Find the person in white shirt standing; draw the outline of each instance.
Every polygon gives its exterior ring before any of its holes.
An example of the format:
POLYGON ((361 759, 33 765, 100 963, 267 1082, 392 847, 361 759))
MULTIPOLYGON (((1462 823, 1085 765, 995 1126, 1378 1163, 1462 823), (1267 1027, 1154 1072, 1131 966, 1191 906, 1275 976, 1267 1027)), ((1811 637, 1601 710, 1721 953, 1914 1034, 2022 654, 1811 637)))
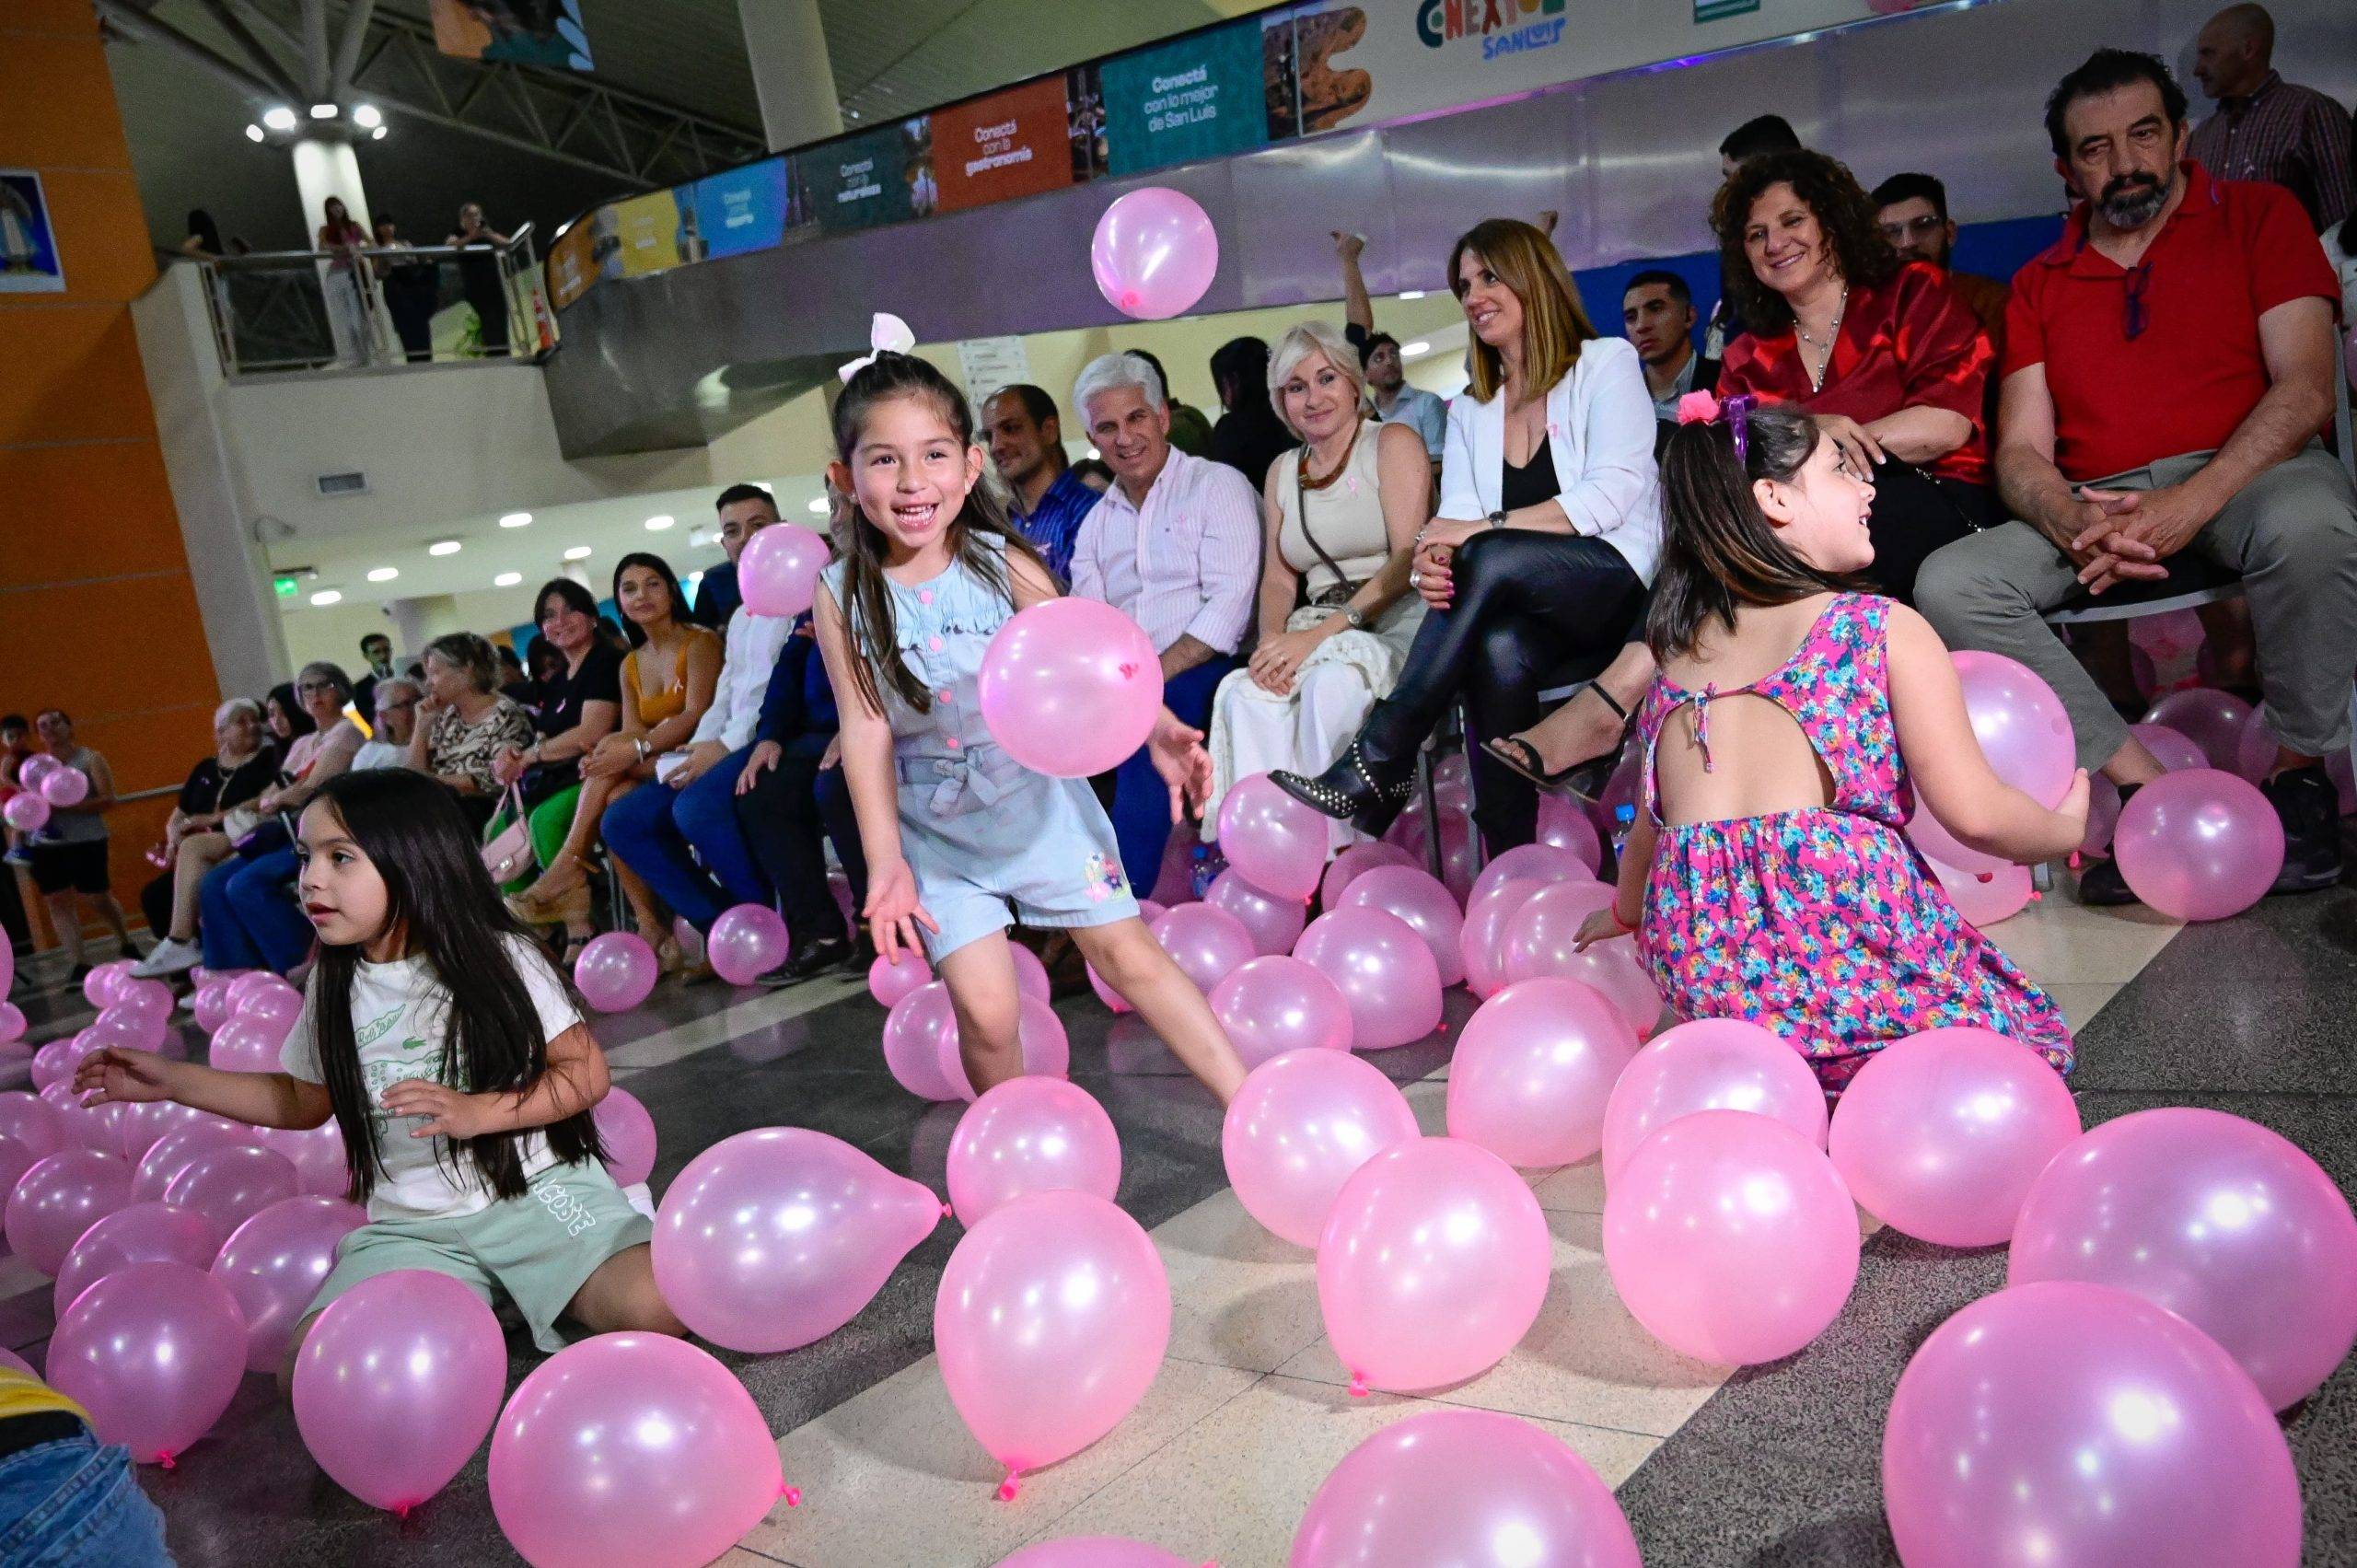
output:
MULTIPOLYGON (((771 904, 773 896, 744 839, 734 807, 735 785, 750 752, 768 682, 795 624, 785 618, 756 616, 738 607, 726 626, 724 662, 713 702, 692 735, 684 761, 651 786, 633 790, 608 807, 602 828, 607 845, 680 917, 705 932, 725 910, 741 903, 771 904)), ((754 533, 781 520, 773 497, 759 485, 737 484, 716 498, 718 540, 732 565, 754 533)))
MULTIPOLYGON (((1171 446, 1166 388, 1153 367, 1135 355, 1115 353, 1092 360, 1075 383, 1074 401, 1088 437, 1116 474, 1116 482, 1082 522, 1072 564, 1072 594, 1110 604, 1138 622, 1157 648, 1165 683, 1164 702, 1182 724, 1198 731, 1206 724, 1216 688, 1230 670, 1249 622, 1260 572, 1260 535, 1258 496, 1234 468, 1178 451, 1171 446)), ((1169 791, 1143 749, 1119 767, 1110 813, 1128 880, 1144 893, 1155 888, 1170 831, 1169 791)))

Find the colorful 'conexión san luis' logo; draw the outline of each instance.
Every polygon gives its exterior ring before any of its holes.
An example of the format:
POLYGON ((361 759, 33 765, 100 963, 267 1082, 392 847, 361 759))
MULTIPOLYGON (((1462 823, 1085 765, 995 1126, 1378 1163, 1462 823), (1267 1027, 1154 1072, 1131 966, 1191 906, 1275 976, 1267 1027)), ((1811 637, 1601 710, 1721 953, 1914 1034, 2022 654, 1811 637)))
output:
POLYGON ((1483 61, 1550 46, 1562 41, 1566 28, 1566 0, 1424 0, 1417 14, 1416 29, 1422 43, 1436 50, 1465 40, 1480 40, 1483 61))

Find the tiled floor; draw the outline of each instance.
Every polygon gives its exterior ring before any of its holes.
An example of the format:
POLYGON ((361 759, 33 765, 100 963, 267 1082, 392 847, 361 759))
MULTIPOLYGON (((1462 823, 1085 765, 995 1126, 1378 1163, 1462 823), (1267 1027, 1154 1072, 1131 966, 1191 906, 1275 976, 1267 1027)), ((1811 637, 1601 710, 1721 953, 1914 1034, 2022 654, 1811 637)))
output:
MULTIPOLYGON (((1554 1276, 1537 1327, 1496 1368, 1426 1398, 1353 1398, 1321 1329, 1310 1255, 1261 1231, 1224 1185, 1215 1109, 1149 1032, 1084 998, 1060 1005, 1073 1034, 1074 1079, 1103 1100, 1123 1139, 1122 1205, 1152 1233, 1169 1273, 1177 1312, 1166 1365, 1139 1408, 1097 1446, 1027 1479, 1016 1502, 993 1501, 999 1473, 951 1409, 929 1347, 933 1295, 958 1230, 946 1224, 911 1254, 871 1307, 837 1336, 788 1356, 726 1356, 768 1416, 802 1506, 774 1511, 726 1561, 736 1568, 991 1564, 1026 1540, 1064 1534, 1128 1534, 1227 1568, 1280 1563, 1307 1499, 1343 1453, 1387 1422, 1436 1402, 1506 1411, 1553 1430, 1616 1485, 1651 1564, 1872 1564, 1892 1562, 1875 1481, 1881 1417, 1906 1356, 1948 1312, 2003 1283, 2003 1252, 1948 1253, 1870 1226, 1857 1291, 1832 1330, 1784 1364, 1740 1371, 1687 1361, 1652 1341, 1620 1307, 1598 1255, 1602 1185, 1594 1163, 1527 1174, 1555 1238, 1554 1276)), ((2157 1103, 2211 1103, 2274 1125, 2312 1151, 2346 1187, 2357 1180, 2357 1088, 2345 1000, 2357 980, 2357 890, 2274 903, 2224 925, 2183 931, 2147 914, 2086 911, 2055 893, 1991 933, 2059 999, 2081 1035, 2081 1105, 2089 1123, 2157 1103)), ((662 1135, 656 1190, 697 1150, 739 1129, 784 1122, 830 1131, 937 1189, 958 1107, 923 1107, 892 1084, 875 1050, 881 1012, 850 980, 777 994, 667 990, 648 1010, 600 1026, 618 1078, 649 1105, 662 1135)), ((265 1381, 250 1379, 230 1416, 170 1474, 145 1473, 183 1563, 512 1562, 484 1500, 481 1457, 406 1527, 367 1510, 319 1474, 265 1381)), ((2345 1366, 2290 1427, 2309 1501, 2311 1563, 2357 1562, 2357 1380, 2345 1366)), ((1472 1005, 1459 993, 1434 1040, 1368 1058, 1403 1084, 1427 1131, 1441 1129, 1447 1048, 1472 1005)), ((47 1285, 15 1262, 0 1262, 0 1342, 34 1352, 48 1328, 47 1285)))

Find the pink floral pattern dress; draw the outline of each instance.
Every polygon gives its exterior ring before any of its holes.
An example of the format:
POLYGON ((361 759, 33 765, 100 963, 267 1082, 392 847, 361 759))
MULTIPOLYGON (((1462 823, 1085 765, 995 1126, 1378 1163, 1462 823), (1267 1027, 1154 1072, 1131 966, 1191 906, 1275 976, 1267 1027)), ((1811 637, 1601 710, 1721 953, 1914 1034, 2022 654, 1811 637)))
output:
POLYGON ((1741 691, 1775 702, 1796 721, 1835 784, 1831 806, 1665 827, 1655 801, 1654 760, 1664 724, 1681 710, 1689 714, 1706 767, 1714 766, 1708 738, 1710 703, 1731 692, 1686 691, 1662 677, 1640 708, 1644 796, 1658 834, 1638 942, 1653 979, 1681 1018, 1740 1017, 1778 1032, 1807 1059, 1831 1097, 1879 1047, 1930 1028, 1976 1025, 2020 1040, 2066 1074, 2074 1062, 2072 1037, 2059 1007, 1961 916, 1902 830, 1915 804, 1898 747, 1887 692, 1887 599, 1845 594, 1829 603, 1797 652, 1782 667, 1741 691))

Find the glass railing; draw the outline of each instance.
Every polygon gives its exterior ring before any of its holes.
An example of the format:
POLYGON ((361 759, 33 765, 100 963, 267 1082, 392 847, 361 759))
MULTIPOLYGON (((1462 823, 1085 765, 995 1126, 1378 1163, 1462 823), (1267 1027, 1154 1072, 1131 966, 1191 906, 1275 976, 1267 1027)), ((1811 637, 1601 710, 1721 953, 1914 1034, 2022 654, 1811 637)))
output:
POLYGON ((203 259, 209 312, 224 369, 229 374, 401 367, 540 358, 556 346, 555 319, 547 300, 528 223, 504 245, 401 247, 342 252, 273 251, 203 259))

